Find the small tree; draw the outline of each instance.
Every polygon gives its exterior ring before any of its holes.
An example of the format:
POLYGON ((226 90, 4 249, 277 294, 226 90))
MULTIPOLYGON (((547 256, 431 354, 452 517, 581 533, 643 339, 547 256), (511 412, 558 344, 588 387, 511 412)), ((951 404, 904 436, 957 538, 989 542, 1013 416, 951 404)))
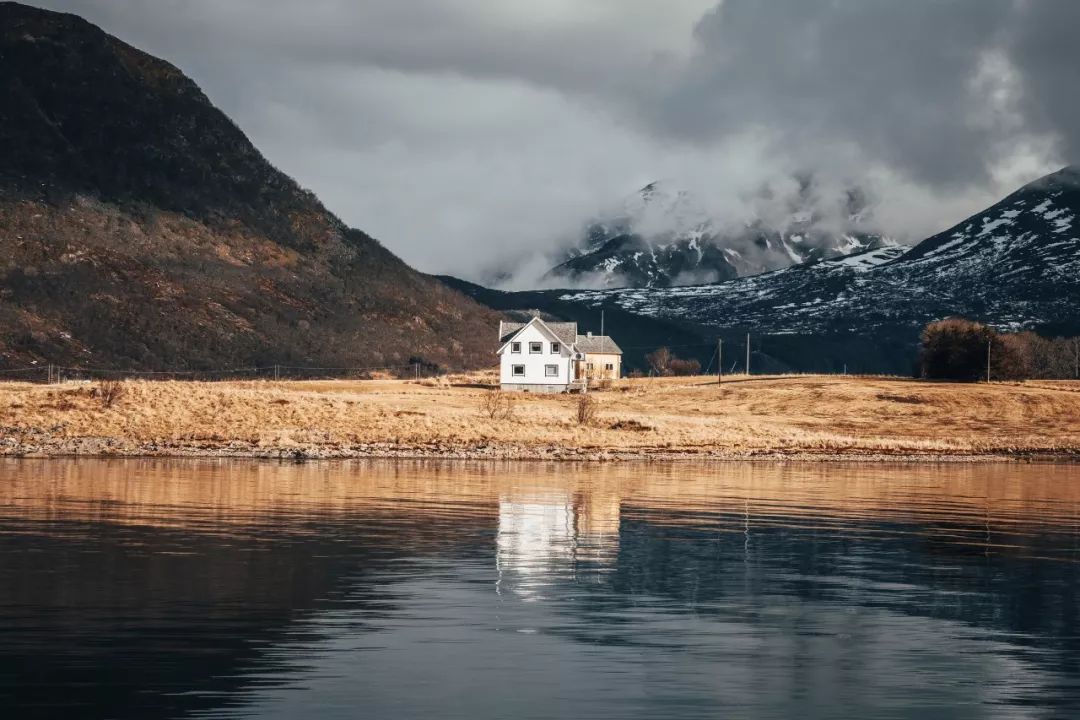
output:
POLYGON ((596 418, 598 407, 594 398, 587 393, 582 393, 579 397, 576 406, 576 418, 578 425, 585 426, 593 424, 596 418))
POLYGON ((487 391, 481 398, 480 409, 480 413, 492 420, 508 420, 512 418, 514 414, 514 400, 510 393, 505 392, 501 390, 487 391))
POLYGON ((99 400, 103 409, 108 409, 114 406, 122 396, 124 392, 124 387, 122 381, 115 379, 107 379, 99 382, 95 392, 95 394, 99 400))
POLYGON ((665 347, 661 347, 645 356, 646 362, 655 374, 663 376, 669 374, 672 355, 669 349, 665 347))
POLYGON ((921 338, 920 367, 923 377, 934 379, 964 380, 971 381, 985 377, 988 346, 995 333, 987 326, 960 318, 949 318, 927 325, 924 329, 921 338))

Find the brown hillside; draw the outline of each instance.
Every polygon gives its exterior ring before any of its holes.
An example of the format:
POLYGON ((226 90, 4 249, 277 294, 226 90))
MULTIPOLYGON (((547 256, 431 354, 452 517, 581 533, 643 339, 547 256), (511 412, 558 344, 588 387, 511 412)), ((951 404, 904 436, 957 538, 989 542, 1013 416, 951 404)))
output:
POLYGON ((0 216, 0 368, 36 361, 76 366, 155 369, 216 368, 277 363, 352 366, 421 362, 446 367, 475 367, 492 363, 493 312, 432 278, 412 270, 372 238, 346 226, 292 180, 271 166, 233 123, 178 69, 127 45, 78 17, 0 2, 0 216))

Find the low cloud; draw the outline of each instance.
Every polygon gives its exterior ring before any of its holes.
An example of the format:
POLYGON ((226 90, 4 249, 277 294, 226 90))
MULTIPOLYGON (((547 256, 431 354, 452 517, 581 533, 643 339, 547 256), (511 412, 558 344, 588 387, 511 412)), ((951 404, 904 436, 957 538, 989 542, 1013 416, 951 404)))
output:
POLYGON ((538 268, 578 239, 583 224, 650 181, 665 178, 696 194, 718 220, 736 225, 780 208, 759 200, 766 185, 782 198, 795 178, 811 173, 820 187, 822 207, 836 207, 849 187, 863 188, 875 198, 873 218, 882 231, 908 242, 922 239, 990 203, 1020 184, 1076 158, 1080 145, 1080 47, 1072 36, 1080 23, 1080 4, 1069 0, 722 0, 572 0, 487 2, 483 0, 314 0, 305 3, 259 0, 45 0, 39 5, 79 13, 106 30, 181 67, 246 131, 270 160, 314 191, 344 220, 369 232, 419 269, 480 279, 492 269, 538 268))

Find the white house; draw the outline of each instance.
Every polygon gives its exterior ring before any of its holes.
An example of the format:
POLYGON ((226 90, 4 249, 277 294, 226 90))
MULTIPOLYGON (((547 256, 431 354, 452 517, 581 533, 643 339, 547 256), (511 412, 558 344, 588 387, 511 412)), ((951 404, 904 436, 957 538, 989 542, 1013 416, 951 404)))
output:
POLYGON ((547 322, 537 316, 526 323, 500 322, 499 332, 500 380, 502 389, 541 392, 564 392, 574 390, 586 390, 591 382, 621 377, 622 351, 610 337, 590 334, 579 335, 577 323, 547 322))

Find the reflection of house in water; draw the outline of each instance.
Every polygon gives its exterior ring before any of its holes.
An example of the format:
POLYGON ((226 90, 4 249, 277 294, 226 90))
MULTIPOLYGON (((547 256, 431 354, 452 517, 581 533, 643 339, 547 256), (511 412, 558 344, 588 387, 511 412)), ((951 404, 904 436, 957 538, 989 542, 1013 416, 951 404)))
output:
POLYGON ((620 499, 617 493, 591 492, 555 492, 514 498, 512 490, 499 504, 496 563, 498 572, 497 588, 500 593, 508 589, 523 597, 541 597, 545 587, 566 580, 587 580, 590 574, 601 575, 611 567, 618 552, 620 520, 620 499))

